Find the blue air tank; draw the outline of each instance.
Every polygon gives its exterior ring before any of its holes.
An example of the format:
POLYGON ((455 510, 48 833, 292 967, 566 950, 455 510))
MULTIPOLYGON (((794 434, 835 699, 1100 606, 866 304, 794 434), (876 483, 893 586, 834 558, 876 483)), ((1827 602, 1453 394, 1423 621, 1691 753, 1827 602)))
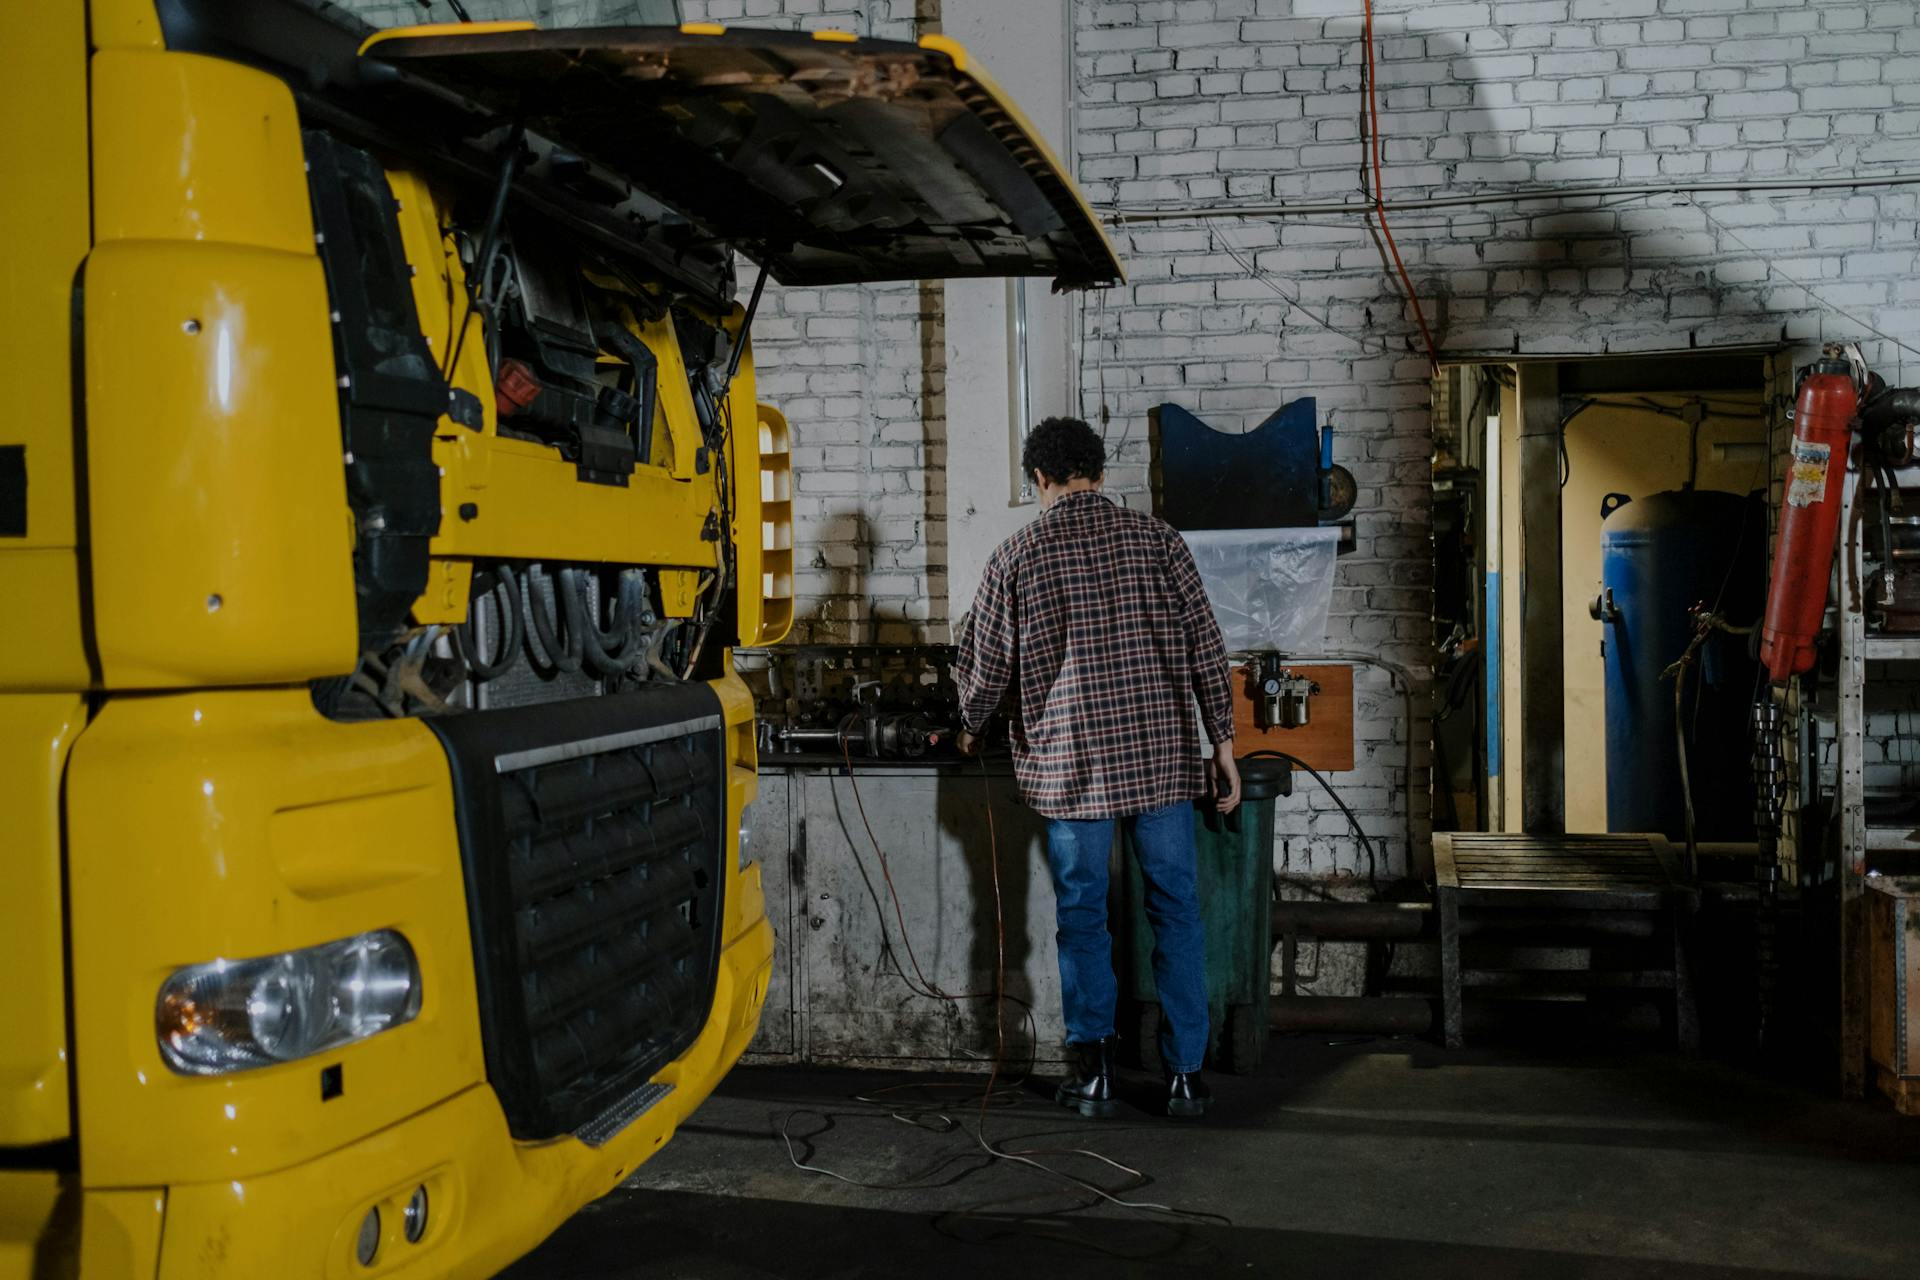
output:
MULTIPOLYGON (((1742 626, 1757 621, 1765 595, 1765 510, 1760 500, 1717 491, 1669 491, 1630 501, 1623 495, 1607 495, 1601 534, 1602 594, 1598 604, 1605 669, 1605 748, 1609 831, 1658 832, 1683 840, 1685 825, 1675 732, 1674 682, 1661 674, 1686 651, 1694 629, 1688 612, 1697 604, 1715 605, 1727 622, 1742 626)), ((1745 636, 1716 631, 1686 675, 1684 713, 1698 840, 1753 840, 1750 735, 1747 724, 1758 669, 1745 636)), ((1567 767, 1580 768, 1582 743, 1568 742, 1567 767)))

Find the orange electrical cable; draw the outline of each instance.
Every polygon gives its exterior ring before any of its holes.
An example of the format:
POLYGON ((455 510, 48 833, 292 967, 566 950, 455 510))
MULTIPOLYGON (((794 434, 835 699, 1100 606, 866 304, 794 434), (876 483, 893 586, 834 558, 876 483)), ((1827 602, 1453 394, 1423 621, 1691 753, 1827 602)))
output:
POLYGON ((1388 223, 1385 209, 1375 75, 1372 0, 1364 0, 1363 38, 1365 46, 1365 76, 1367 93, 1368 131, 1371 148, 1373 177, 1372 190, 1374 215, 1412 307, 1434 371, 1438 372, 1437 350, 1419 299, 1402 259, 1388 223))

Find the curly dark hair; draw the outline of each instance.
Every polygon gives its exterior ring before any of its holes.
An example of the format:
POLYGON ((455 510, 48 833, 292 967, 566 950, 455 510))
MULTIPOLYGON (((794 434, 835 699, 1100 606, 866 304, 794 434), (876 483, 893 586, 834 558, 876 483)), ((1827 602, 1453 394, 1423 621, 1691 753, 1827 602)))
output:
POLYGON ((1050 417, 1035 425, 1027 435, 1021 461, 1023 473, 1042 476, 1055 485, 1077 478, 1098 480, 1104 474, 1105 448, 1098 434, 1084 420, 1068 417, 1050 417))

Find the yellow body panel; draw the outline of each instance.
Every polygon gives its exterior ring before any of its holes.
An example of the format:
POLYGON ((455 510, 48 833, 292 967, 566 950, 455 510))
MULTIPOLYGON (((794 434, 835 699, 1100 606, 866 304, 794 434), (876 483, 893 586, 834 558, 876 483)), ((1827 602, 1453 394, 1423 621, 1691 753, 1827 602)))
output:
POLYGON ((154 1276, 158 1261, 166 1203, 166 1193, 152 1190, 84 1192, 74 1174, 40 1170, 0 1170, 0 1280, 124 1280, 154 1276))
POLYGON ((86 276, 86 332, 94 634, 105 684, 120 688, 186 687, 292 681, 349 672, 356 658, 351 526, 343 473, 324 280, 317 258, 248 247, 150 242, 102 244, 89 259, 86 276))
MULTIPOLYGON (((753 644, 763 631, 762 571, 759 415, 751 340, 742 354, 738 375, 729 389, 727 411, 728 472, 732 488, 729 535, 736 550, 735 580, 738 629, 743 643, 753 644)), ((739 341, 745 318, 743 309, 737 308, 725 327, 739 341)))
POLYGON ((220 59, 169 52, 102 51, 93 58, 93 161, 95 240, 186 240, 248 245, 313 257, 313 229, 297 113, 286 83, 262 72, 220 59))
POLYGON ((431 35, 469 35, 538 30, 538 23, 526 20, 492 20, 486 21, 443 23, 427 23, 383 30, 371 35, 360 45, 359 52, 363 55, 385 40, 431 35))
POLYGON ((81 1279, 152 1276, 161 1245, 167 1201, 164 1191, 140 1190, 86 1192, 78 1196, 80 1220, 79 1258, 81 1279))
POLYGON ((351 671, 356 655, 351 523, 346 500, 326 286, 314 245, 298 122, 290 90, 272 76, 227 62, 185 54, 108 51, 94 58, 94 215, 98 242, 86 266, 83 297, 94 640, 104 683, 121 689, 294 681, 351 671))
POLYGON ((531 1248, 580 1207, 612 1190, 671 1136, 743 1051, 756 1026, 771 967, 773 933, 762 916, 723 951, 711 1015, 696 1044, 655 1078, 676 1088, 625 1130, 597 1150, 569 1137, 542 1144, 514 1143, 495 1097, 487 1088, 469 1089, 399 1124, 293 1168, 254 1178, 174 1186, 168 1193, 166 1232, 157 1275, 164 1280, 252 1280, 277 1276, 486 1278, 531 1248), (429 1187, 430 1222, 424 1239, 410 1246, 401 1236, 399 1205, 420 1184, 429 1187), (382 1208, 383 1240, 371 1269, 353 1262, 353 1235, 369 1207, 382 1208))
POLYGON ((62 903, 60 789, 68 752, 86 722, 86 707, 78 694, 0 694, 0 811, 8 815, 6 871, 9 922, 0 932, 0 1028, 0 1147, 49 1144, 71 1136, 68 1071, 64 920, 62 903))
POLYGON ((305 689, 184 693, 108 702, 82 737, 70 761, 67 792, 74 990, 82 1168, 89 1188, 245 1178, 305 1160, 404 1118, 480 1081, 483 1073, 465 897, 446 759, 432 732, 416 720, 342 724, 321 718, 305 689), (154 1034, 154 1008, 160 985, 176 967, 221 958, 245 958, 309 946, 385 926, 400 930, 415 948, 425 993, 419 1018, 404 1027, 308 1061, 211 1078, 178 1076, 162 1062, 154 1034), (323 1102, 318 1073, 335 1062, 344 1065, 345 1093, 323 1102))
POLYGON ((456 438, 437 437, 433 456, 446 473, 442 492, 454 511, 469 501, 479 508, 476 519, 445 518, 431 545, 433 555, 455 557, 513 557, 705 567, 715 564, 716 547, 699 536, 714 500, 712 484, 677 481, 653 468, 637 467, 626 488, 580 483, 575 465, 539 443, 466 432, 456 438))
POLYGON ((5 75, 0 77, 0 146, 17 176, 0 205, 0 245, 6 245, 0 276, 0 347, 16 377, 10 379, 7 413, 0 415, 0 447, 21 445, 27 477, 26 535, 0 537, 0 598, 9 602, 0 631, 0 689, 84 689, 91 677, 81 630, 82 534, 76 514, 71 318, 76 277, 89 245, 86 29, 83 9, 62 3, 39 12, 9 35, 5 75))
MULTIPOLYGON (((399 221, 404 251, 412 268, 416 310, 430 350, 442 363, 456 344, 461 354, 452 381, 480 399, 484 426, 477 431, 441 418, 433 454, 444 475, 441 527, 430 546, 436 559, 499 557, 713 567, 717 549, 699 534, 717 499, 711 477, 696 475, 694 455, 699 443, 685 366, 669 319, 635 328, 658 362, 658 414, 664 419, 669 456, 635 469, 626 487, 580 483, 575 465, 544 444, 499 435, 480 317, 448 306, 447 299, 465 297, 465 272, 442 231, 445 205, 416 173, 392 172, 388 181, 401 208, 399 221), (464 343, 454 341, 463 318, 469 327, 464 343)), ((442 620, 447 610, 443 602, 429 597, 423 621, 442 620)))
POLYGON ((71 1276, 74 1270, 72 1252, 77 1242, 77 1233, 70 1229, 50 1229, 60 1215, 63 1194, 71 1193, 72 1179, 49 1170, 0 1170, 0 1280, 39 1280, 43 1275, 71 1276))
MULTIPOLYGON (((759 533, 756 539, 750 526, 736 519, 745 563, 745 547, 748 541, 755 543, 759 584, 759 610, 757 630, 750 632, 743 621, 741 643, 752 646, 775 644, 786 637, 794 619, 793 478, 791 472, 791 432, 784 414, 769 404, 756 406, 757 446, 757 478, 742 454, 742 489, 751 486, 756 493, 759 533)), ((742 595, 752 590, 752 581, 742 574, 742 595)))
MULTIPOLYGON (((96 1189, 166 1187, 164 1276, 249 1277, 278 1274, 347 1274, 354 1227, 375 1202, 391 1226, 412 1187, 427 1184, 439 1225, 416 1247, 391 1230, 384 1249, 395 1274, 486 1275, 535 1243, 579 1206, 609 1190, 656 1148, 730 1067, 756 1028, 772 963, 758 864, 729 873, 723 936, 728 939, 708 1024, 693 1047, 655 1076, 676 1090, 602 1149, 572 1141, 515 1144, 484 1077, 464 899, 444 753, 418 721, 335 724, 317 716, 303 690, 187 693, 110 702, 76 750, 69 777, 76 1005, 92 1011, 78 1026, 82 1168, 91 1207, 96 1189), (372 927, 397 927, 414 945, 422 970, 423 1009, 416 1022, 309 1060, 217 1078, 178 1077, 158 1057, 151 1010, 160 983, 178 964, 308 945, 372 927), (344 1067, 345 1094, 322 1102, 317 1073, 335 1062, 344 1067)), ((714 683, 730 733, 729 821, 755 794, 751 694, 735 676, 714 683)))
POLYGON ((89 0, 85 6, 91 39, 96 49, 129 48, 158 49, 164 46, 154 0, 89 0))

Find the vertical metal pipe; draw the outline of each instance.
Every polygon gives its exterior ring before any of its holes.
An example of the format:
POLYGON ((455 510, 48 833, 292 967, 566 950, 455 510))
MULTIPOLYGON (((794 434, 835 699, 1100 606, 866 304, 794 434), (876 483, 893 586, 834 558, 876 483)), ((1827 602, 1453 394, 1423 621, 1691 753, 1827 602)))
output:
MULTIPOLYGON (((1033 424, 1031 418, 1031 379, 1029 355, 1027 295, 1025 278, 1017 277, 1009 282, 1012 297, 1011 318, 1011 341, 1013 360, 1013 411, 1016 437, 1023 451, 1025 440, 1033 424)), ((1015 464, 1018 475, 1018 497, 1021 502, 1032 502, 1036 496, 1032 482, 1016 455, 1015 464)))
POLYGON ((1502 571, 1504 553, 1501 431, 1497 387, 1491 413, 1484 418, 1484 445, 1482 465, 1482 491, 1484 498, 1485 583, 1483 617, 1483 650, 1486 773, 1481 828, 1488 831, 1505 830, 1505 784, 1502 755, 1505 726, 1502 693, 1504 681, 1502 571))
POLYGON ((1536 835, 1556 835, 1565 833, 1565 728, 1564 697, 1561 414, 1557 363, 1525 363, 1518 367, 1519 429, 1519 486, 1521 551, 1520 614, 1521 819, 1523 832, 1536 835))

